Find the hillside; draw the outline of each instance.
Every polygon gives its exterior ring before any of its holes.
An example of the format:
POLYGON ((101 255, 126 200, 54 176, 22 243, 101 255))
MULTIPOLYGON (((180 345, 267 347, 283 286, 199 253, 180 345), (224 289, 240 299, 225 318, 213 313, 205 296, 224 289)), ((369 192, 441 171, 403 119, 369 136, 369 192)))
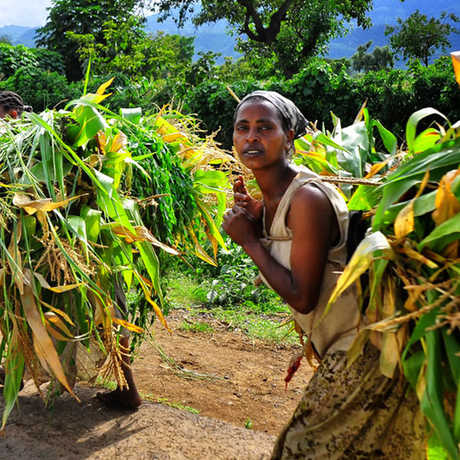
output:
MULTIPOLYGON (((429 17, 439 15, 443 10, 460 16, 460 2, 451 0, 439 0, 435 3, 431 0, 375 0, 373 10, 370 14, 373 26, 367 30, 352 27, 351 31, 347 36, 333 40, 330 44, 328 54, 330 58, 350 57, 356 50, 358 46, 372 40, 375 46, 384 46, 389 42, 384 34, 385 25, 395 24, 397 17, 405 18, 418 9, 429 17)), ((154 34, 160 31, 170 34, 178 34, 195 37, 195 48, 197 53, 209 51, 218 52, 225 56, 237 57, 238 53, 234 50, 235 40, 228 34, 226 21, 221 21, 196 28, 189 20, 182 29, 178 29, 172 18, 159 24, 156 15, 152 15, 147 18, 146 27, 147 31, 154 34)), ((34 46, 35 28, 11 25, 0 27, 0 35, 7 35, 14 44, 23 44, 27 46, 34 46)), ((460 33, 451 37, 452 49, 460 49, 460 33)))

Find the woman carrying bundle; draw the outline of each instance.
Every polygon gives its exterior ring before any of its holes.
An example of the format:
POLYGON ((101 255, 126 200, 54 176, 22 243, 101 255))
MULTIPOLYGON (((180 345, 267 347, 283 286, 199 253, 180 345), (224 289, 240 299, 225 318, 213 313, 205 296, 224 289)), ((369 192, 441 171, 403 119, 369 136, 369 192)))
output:
POLYGON ((305 134, 306 120, 294 103, 276 92, 254 91, 241 101, 235 111, 233 139, 235 149, 242 163, 252 171, 262 193, 263 201, 259 202, 249 195, 241 177, 234 184, 235 206, 225 214, 223 228, 234 241, 241 246, 259 268, 264 282, 279 294, 291 309, 295 319, 309 339, 320 361, 320 366, 309 383, 293 416, 278 438, 272 459, 425 459, 424 424, 415 395, 396 379, 388 379, 379 373, 379 351, 369 342, 362 355, 348 368, 346 352, 357 335, 361 319, 353 289, 348 290, 322 319, 328 299, 345 264, 348 227, 348 210, 345 202, 334 186, 321 182, 320 177, 306 168, 297 166, 290 162, 295 139, 305 134))
POLYGON ((23 99, 17 93, 10 91, 0 91, 0 118, 4 118, 8 116, 14 119, 20 117, 23 111, 30 111, 33 109, 29 106, 24 105, 23 99))

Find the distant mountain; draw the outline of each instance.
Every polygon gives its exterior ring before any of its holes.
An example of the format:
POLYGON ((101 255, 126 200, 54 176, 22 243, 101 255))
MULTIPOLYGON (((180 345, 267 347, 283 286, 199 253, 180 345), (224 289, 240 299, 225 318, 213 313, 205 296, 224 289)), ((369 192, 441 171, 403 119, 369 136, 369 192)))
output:
MULTIPOLYGON (((329 46, 328 57, 334 58, 349 57, 355 52, 358 46, 372 40, 374 46, 383 46, 388 44, 388 39, 384 34, 385 26, 395 24, 398 17, 405 19, 417 9, 428 16, 439 16, 440 12, 445 11, 460 16, 460 0, 454 0, 398 0, 374 0, 374 8, 370 15, 374 26, 366 30, 354 27, 346 37, 333 40, 329 46)), ((225 56, 239 57, 234 48, 237 41, 227 33, 227 21, 221 21, 196 28, 191 21, 187 21, 183 28, 179 29, 171 18, 159 24, 157 15, 152 15, 147 18, 146 25, 146 31, 154 34, 159 31, 163 31, 169 34, 177 34, 195 37, 195 47, 196 53, 209 51, 218 52, 225 56)), ((0 35, 7 35, 14 44, 23 44, 30 47, 34 47, 36 28, 11 25, 0 27, 0 35)), ((455 34, 451 37, 452 49, 460 50, 460 34, 455 34)))

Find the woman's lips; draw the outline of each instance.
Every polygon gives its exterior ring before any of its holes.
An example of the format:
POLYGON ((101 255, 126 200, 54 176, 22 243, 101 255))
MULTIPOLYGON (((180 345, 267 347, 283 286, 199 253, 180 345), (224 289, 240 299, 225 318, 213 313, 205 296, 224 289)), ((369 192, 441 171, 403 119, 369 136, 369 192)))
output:
POLYGON ((263 154, 264 152, 262 150, 254 149, 249 149, 243 152, 245 153, 242 153, 246 156, 258 156, 263 154))

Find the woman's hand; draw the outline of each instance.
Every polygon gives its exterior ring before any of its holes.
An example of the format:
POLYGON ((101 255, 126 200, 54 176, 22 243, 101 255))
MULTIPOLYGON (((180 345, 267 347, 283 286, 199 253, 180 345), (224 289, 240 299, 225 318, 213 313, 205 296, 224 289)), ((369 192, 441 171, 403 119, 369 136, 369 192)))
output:
POLYGON ((235 181, 233 186, 234 198, 235 205, 245 210, 250 218, 257 221, 262 218, 263 208, 263 204, 260 200, 255 199, 249 194, 245 185, 243 177, 239 176, 235 181))
POLYGON ((243 247, 259 241, 259 236, 258 225, 245 209, 236 205, 233 208, 226 211, 223 217, 223 222, 222 226, 224 230, 230 237, 233 241, 243 247))

